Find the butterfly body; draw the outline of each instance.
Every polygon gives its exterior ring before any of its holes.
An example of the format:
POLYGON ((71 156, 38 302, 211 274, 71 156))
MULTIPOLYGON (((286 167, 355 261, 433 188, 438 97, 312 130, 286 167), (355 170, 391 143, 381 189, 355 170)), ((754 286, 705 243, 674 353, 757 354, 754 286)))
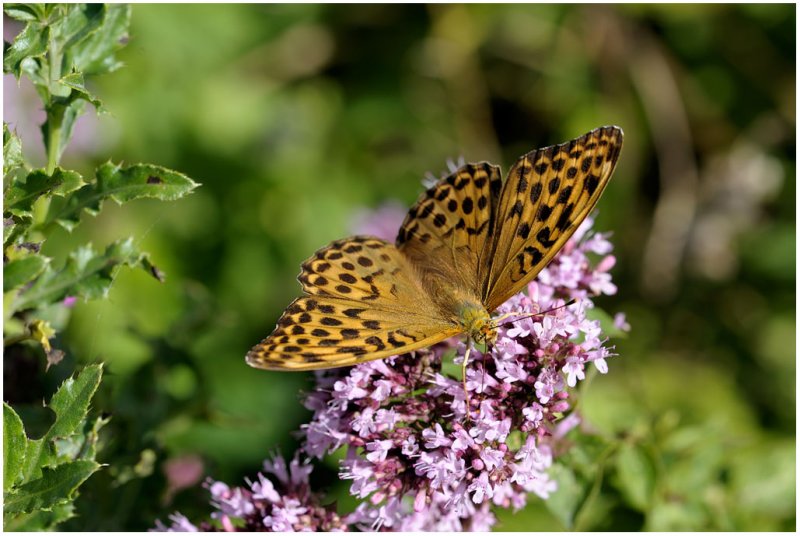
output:
POLYGON ((494 344, 497 338, 497 329, 489 313, 483 305, 471 303, 472 304, 465 304, 459 311, 459 324, 463 331, 475 342, 490 344, 494 344))
POLYGON ((474 341, 492 344, 497 338, 497 326, 490 314, 534 278, 559 251, 596 204, 615 167, 622 145, 622 129, 611 126, 599 128, 571 141, 532 151, 518 159, 503 182, 499 167, 485 162, 464 165, 425 191, 409 211, 394 244, 374 237, 358 236, 332 242, 303 263, 299 280, 305 294, 286 309, 272 334, 251 349, 246 358, 251 366, 271 370, 308 370, 348 366, 424 348, 464 332, 474 341))

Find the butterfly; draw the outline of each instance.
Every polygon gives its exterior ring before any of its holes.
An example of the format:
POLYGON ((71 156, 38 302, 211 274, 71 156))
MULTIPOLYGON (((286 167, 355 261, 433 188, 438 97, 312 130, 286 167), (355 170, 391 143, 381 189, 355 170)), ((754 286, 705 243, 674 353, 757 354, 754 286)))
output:
POLYGON ((623 131, 616 126, 605 126, 565 143, 535 150, 517 159, 503 182, 499 167, 486 162, 464 165, 425 191, 407 214, 394 244, 375 237, 356 236, 332 242, 303 263, 299 279, 305 295, 291 302, 272 333, 249 351, 245 358, 250 366, 270 370, 297 371, 348 366, 424 348, 464 332, 473 342, 493 344, 497 337, 497 322, 490 313, 523 288, 550 262, 594 207, 612 175, 622 147, 623 131))

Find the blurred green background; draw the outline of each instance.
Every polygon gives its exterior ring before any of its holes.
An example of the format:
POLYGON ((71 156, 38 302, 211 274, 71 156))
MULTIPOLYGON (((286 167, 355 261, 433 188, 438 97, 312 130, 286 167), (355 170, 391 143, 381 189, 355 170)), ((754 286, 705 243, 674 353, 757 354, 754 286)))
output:
MULTIPOLYGON (((50 371, 39 391, 19 395, 19 402, 41 402, 74 366, 101 360, 108 373, 93 406, 113 414, 101 460, 112 465, 82 487, 79 515, 67 528, 87 530, 142 530, 175 509, 195 518, 208 509, 203 488, 172 492, 164 471, 167 460, 203 466, 203 474, 237 485, 272 451, 292 452, 297 444, 292 432, 309 418, 298 398, 309 377, 250 369, 243 360, 248 349, 270 332, 281 311, 300 290, 295 278, 301 261, 329 241, 347 235, 357 212, 393 199, 410 206, 427 171, 439 175, 449 157, 509 164, 532 148, 568 140, 605 123, 625 130, 625 145, 615 176, 600 203, 597 230, 612 231, 618 261, 613 273, 620 293, 598 302, 607 312, 626 311, 633 331, 618 346, 608 375, 593 378, 580 403, 591 426, 620 449, 579 529, 793 530, 795 526, 795 5, 644 6, 472 5, 134 5, 130 41, 120 55, 126 67, 91 83, 112 114, 82 118, 63 164, 87 174, 101 161, 151 162, 184 172, 204 185, 188 198, 171 204, 141 201, 120 207, 108 205, 100 217, 51 239, 46 253, 58 257, 88 239, 98 246, 130 234, 168 276, 163 285, 137 271, 121 271, 108 301, 79 305, 58 344, 68 352, 68 361, 50 371)), ((17 128, 31 163, 44 163, 31 87, 6 82, 5 117, 17 128)), ((531 498, 531 506, 516 515, 502 514, 498 530, 564 529, 540 501, 531 498)), ((316 476, 319 487, 344 496, 348 485, 339 482, 331 462, 316 476)))

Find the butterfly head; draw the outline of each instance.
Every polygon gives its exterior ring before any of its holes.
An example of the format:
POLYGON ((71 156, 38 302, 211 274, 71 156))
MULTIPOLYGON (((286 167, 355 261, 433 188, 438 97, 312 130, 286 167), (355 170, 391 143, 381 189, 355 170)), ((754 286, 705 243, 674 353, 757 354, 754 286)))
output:
POLYGON ((497 328, 491 317, 484 307, 471 304, 463 307, 460 311, 459 319, 464 329, 471 339, 479 343, 494 344, 497 338, 497 328))

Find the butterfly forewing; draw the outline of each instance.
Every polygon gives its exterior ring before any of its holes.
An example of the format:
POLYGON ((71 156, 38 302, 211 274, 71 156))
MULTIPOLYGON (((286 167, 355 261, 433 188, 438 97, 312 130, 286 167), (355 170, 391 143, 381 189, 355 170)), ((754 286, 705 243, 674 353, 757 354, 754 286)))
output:
POLYGON ((462 294, 479 301, 481 296, 482 282, 480 276, 481 255, 486 242, 491 240, 494 224, 492 217, 502 184, 500 168, 487 163, 465 165, 424 192, 409 212, 398 234, 397 247, 415 266, 427 284, 426 289, 433 294, 433 299, 445 307, 451 306, 455 294, 462 294))
POLYGON ((459 332, 455 324, 442 318, 438 309, 422 289, 421 284, 409 263, 393 244, 372 237, 354 237, 336 242, 320 250, 303 264, 299 280, 308 296, 297 299, 286 309, 272 334, 251 350, 247 356, 248 363, 255 367, 274 370, 306 370, 344 366, 404 353, 431 345, 459 332))
POLYGON ((572 141, 534 151, 520 158, 509 171, 500 197, 492 242, 485 247, 492 253, 485 255, 490 262, 484 282, 483 299, 488 311, 492 311, 521 289, 547 265, 593 208, 611 176, 622 146, 622 130, 616 127, 602 127, 572 141))

